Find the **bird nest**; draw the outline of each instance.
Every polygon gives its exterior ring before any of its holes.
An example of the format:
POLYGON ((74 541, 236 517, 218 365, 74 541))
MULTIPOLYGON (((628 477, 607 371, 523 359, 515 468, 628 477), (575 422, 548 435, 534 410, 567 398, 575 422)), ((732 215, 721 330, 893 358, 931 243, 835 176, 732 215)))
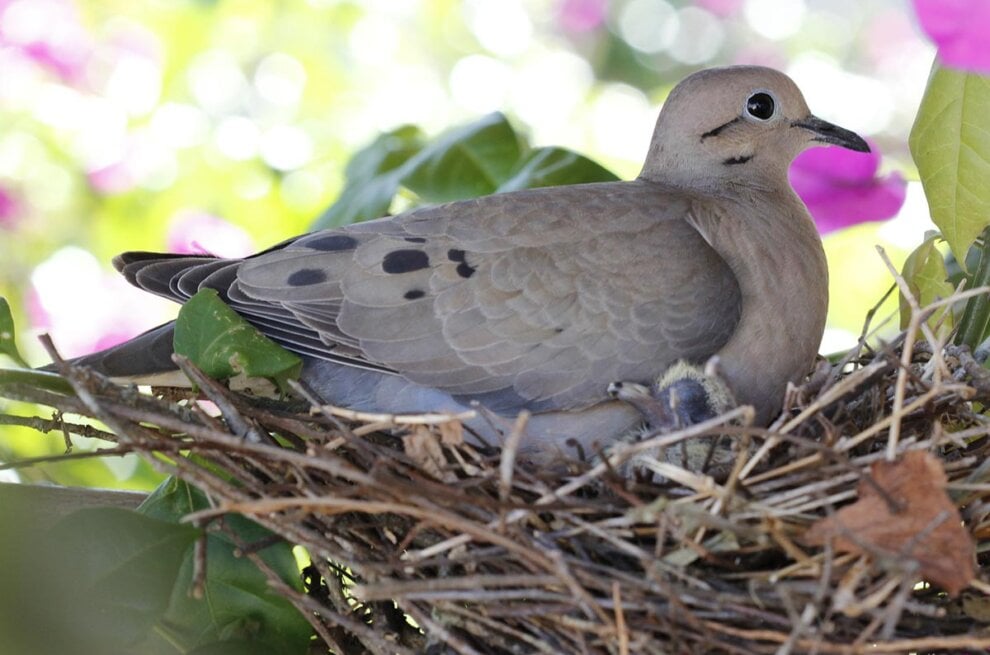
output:
POLYGON ((946 652, 990 648, 986 576, 990 541, 990 421, 980 405, 990 399, 990 374, 967 350, 937 342, 919 318, 890 345, 861 345, 837 363, 822 361, 804 385, 790 389, 782 415, 768 428, 746 426, 744 408, 678 432, 656 435, 547 470, 535 469, 514 455, 525 417, 504 449, 483 450, 465 443, 458 416, 364 416, 325 406, 275 406, 230 391, 182 361, 183 367, 220 411, 209 416, 186 392, 156 390, 152 396, 116 386, 82 368, 62 367, 78 396, 48 400, 62 410, 97 417, 118 436, 111 453, 156 454, 156 464, 205 491, 216 507, 194 517, 205 526, 229 513, 244 513, 311 555, 305 591, 296 593, 272 574, 272 582, 306 617, 334 653, 763 653, 946 652), (734 450, 728 469, 717 475, 679 466, 657 451, 701 437, 734 450))

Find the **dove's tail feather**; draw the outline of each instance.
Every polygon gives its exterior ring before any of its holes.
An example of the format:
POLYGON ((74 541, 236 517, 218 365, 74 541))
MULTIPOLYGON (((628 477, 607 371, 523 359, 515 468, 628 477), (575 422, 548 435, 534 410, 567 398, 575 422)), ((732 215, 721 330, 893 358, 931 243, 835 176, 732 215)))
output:
MULTIPOLYGON (((107 349, 71 360, 73 364, 85 366, 111 378, 124 379, 139 379, 151 384, 155 378, 165 375, 169 380, 178 369, 172 360, 173 346, 174 322, 169 322, 148 331, 130 340, 107 349)), ((58 369, 53 363, 41 369, 53 371, 58 369)))

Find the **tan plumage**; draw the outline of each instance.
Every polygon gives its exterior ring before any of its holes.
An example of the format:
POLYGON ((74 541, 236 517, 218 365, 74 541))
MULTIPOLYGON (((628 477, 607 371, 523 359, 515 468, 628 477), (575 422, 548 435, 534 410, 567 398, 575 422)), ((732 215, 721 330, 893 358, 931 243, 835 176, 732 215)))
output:
MULTIPOLYGON (((634 181, 527 190, 454 203, 300 237, 243 261, 129 252, 116 260, 117 267, 137 286, 182 302, 203 286, 218 288, 232 307, 278 341, 306 356, 305 378, 330 402, 375 411, 419 411, 452 408, 476 398, 494 412, 511 417, 525 408, 535 413, 524 448, 545 453, 561 447, 570 438, 589 447, 601 446, 639 421, 636 410, 607 396, 610 381, 653 382, 677 360, 700 362, 717 353, 726 382, 739 401, 753 404, 763 422, 779 409, 785 385, 808 371, 822 334, 827 306, 827 273, 820 240, 807 212, 787 184, 787 167, 797 153, 818 141, 866 150, 860 138, 811 116, 797 87, 782 73, 756 66, 705 70, 679 83, 663 107, 642 174, 634 181)), ((130 346, 129 353, 148 352, 143 361, 108 353, 87 359, 115 375, 148 373, 168 369, 167 326, 144 339, 158 341, 158 349, 130 346)), ((472 426, 489 439, 499 435, 482 423, 472 426)))

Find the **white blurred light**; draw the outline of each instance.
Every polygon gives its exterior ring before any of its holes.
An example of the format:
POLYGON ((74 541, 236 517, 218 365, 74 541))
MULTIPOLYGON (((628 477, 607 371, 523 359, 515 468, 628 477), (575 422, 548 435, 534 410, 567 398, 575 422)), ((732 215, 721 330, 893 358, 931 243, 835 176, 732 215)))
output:
POLYGON ((387 16, 372 13, 366 15, 358 21, 350 32, 349 39, 350 50, 356 59, 362 63, 389 66, 394 64, 402 36, 399 29, 394 20, 387 16))
POLYGON ((675 39, 668 49, 671 56, 684 64, 695 65, 709 61, 717 54, 725 39, 725 31, 720 20, 710 12, 697 7, 686 7, 678 12, 680 27, 675 39))
POLYGON ((136 116, 143 115, 152 110, 158 101, 161 90, 161 72, 157 63, 146 57, 130 55, 123 55, 116 61, 106 85, 105 96, 117 104, 130 114, 136 116))
MULTIPOLYGON (((51 83, 45 83, 38 89, 33 110, 34 117, 43 123, 60 130, 72 130, 81 128, 84 120, 81 109, 84 102, 84 96, 76 90, 66 85, 51 83)), ((124 114, 118 112, 121 117, 124 114)))
POLYGON ((858 343, 858 335, 846 329, 831 327, 826 327, 820 345, 819 352, 827 355, 850 350, 858 343))
POLYGON ((322 199, 323 189, 323 184, 319 176, 311 172, 302 170, 290 173, 282 180, 280 189, 281 195, 288 205, 297 209, 305 211, 310 211, 318 208, 322 199))
POLYGON ((632 47, 647 54, 659 53, 672 45, 681 30, 680 18, 673 6, 664 0, 631 0, 622 9, 618 19, 618 28, 620 36, 632 47))
POLYGON ((548 53, 527 62, 517 75, 512 90, 512 106, 521 118, 532 125, 539 133, 541 139, 551 138, 554 130, 559 130, 585 99, 593 82, 593 73, 587 60, 568 51, 561 50, 548 53))
POLYGON ((209 133, 209 121, 206 115, 197 107, 182 103, 168 102, 157 108, 152 116, 150 123, 151 131, 159 142, 170 145, 175 148, 187 148, 196 146, 202 143, 209 133))
POLYGON ((503 108, 513 72, 507 65, 493 58, 481 55, 470 55, 457 61, 451 72, 450 79, 451 94, 457 103, 474 113, 486 113, 503 108))
MULTIPOLYGON (((435 67, 412 65, 407 67, 380 71, 382 77, 369 81, 362 90, 367 94, 360 102, 364 113, 354 125, 371 125, 371 132, 391 130, 399 125, 409 123, 417 125, 427 131, 439 131, 450 126, 449 108, 450 104, 443 81, 438 76, 435 67)), ((362 128, 358 133, 367 132, 362 128)), ((367 135, 362 142, 367 140, 367 135)))
POLYGON ((260 150, 263 160, 271 167, 277 170, 288 171, 301 167, 310 161, 313 153, 313 146, 312 141, 306 132, 295 126, 280 125, 268 130, 262 137, 260 150))
POLYGON ((261 132, 258 126, 251 120, 242 116, 231 116, 223 119, 216 129, 214 138, 217 147, 224 156, 231 160, 240 161, 251 159, 257 155, 260 144, 261 132))
POLYGON ((43 75, 42 71, 17 48, 0 46, 0 75, 0 104, 6 109, 14 111, 25 110, 34 104, 36 95, 42 87, 43 75))
POLYGON ((274 53, 264 58, 258 66, 254 76, 254 84, 260 96, 269 103, 281 107, 293 107, 298 104, 302 96, 307 77, 306 72, 301 63, 292 56, 282 53, 274 53))
POLYGON ((247 88, 247 81, 236 61, 225 51, 210 51, 197 57, 189 68, 188 77, 190 88, 195 99, 203 108, 212 113, 225 113, 237 108, 245 96, 247 88))
POLYGON ((248 200, 258 200, 263 198, 269 194, 272 186, 272 175, 266 172, 257 170, 253 170, 241 176, 234 182, 233 189, 234 193, 239 197, 248 200))
POLYGON ((525 9, 518 0, 468 0, 466 4, 467 24, 481 45, 492 53, 502 56, 511 56, 520 54, 529 47, 533 36, 533 25, 525 9))
POLYGON ((127 156, 126 163, 140 186, 151 191, 162 191, 173 185, 179 176, 179 163, 172 148, 154 138, 148 129, 134 131, 132 138, 132 146, 127 156))
POLYGON ((123 110, 102 97, 84 97, 72 110, 79 123, 72 141, 73 150, 82 161, 87 169, 97 169, 118 162, 124 157, 127 147, 128 125, 127 117, 123 110))
POLYGON ((594 101, 591 108, 591 124, 594 146, 596 150, 608 156, 635 162, 642 162, 645 158, 656 117, 657 110, 640 90, 626 85, 615 84, 604 88, 601 93, 594 101))
POLYGON ((883 131, 889 126, 895 107, 890 89, 883 83, 871 78, 846 72, 837 62, 821 52, 806 52, 796 57, 787 71, 801 89, 809 106, 814 114, 859 133, 868 135, 883 131))
POLYGON ((907 190, 904 204, 896 217, 882 224, 877 231, 877 236, 887 242, 906 250, 912 250, 922 242, 926 232, 937 229, 930 217, 929 206, 920 181, 910 181, 907 186, 907 190))
POLYGON ((61 166, 45 162, 31 168, 22 178, 29 202, 32 206, 40 212, 53 212, 61 210, 72 202, 75 190, 75 180, 74 175, 61 166))
POLYGON ((796 34, 802 25, 806 8, 803 0, 747 0, 744 5, 744 15, 751 28, 757 33, 770 39, 779 40, 796 34))

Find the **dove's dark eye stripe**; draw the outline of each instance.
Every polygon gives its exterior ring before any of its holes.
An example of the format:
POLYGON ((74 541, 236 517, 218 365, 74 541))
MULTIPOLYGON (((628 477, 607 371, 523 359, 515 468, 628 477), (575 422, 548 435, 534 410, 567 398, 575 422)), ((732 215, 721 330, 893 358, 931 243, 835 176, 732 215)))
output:
POLYGON ((701 135, 701 140, 703 141, 707 138, 716 136, 724 130, 742 119, 739 117, 737 117, 701 135))
POLYGON ((408 300, 413 300, 421 298, 425 296, 425 291, 418 289, 413 289, 408 291, 404 294, 404 298, 408 300))
POLYGON ((741 156, 730 158, 723 160, 723 165, 734 165, 743 164, 753 159, 753 155, 747 156, 741 156))
POLYGON ((392 251, 386 254, 382 263, 382 270, 387 273, 394 274, 398 274, 411 272, 429 267, 429 259, 426 253, 420 250, 406 249, 392 251))
POLYGON ((288 284, 295 287, 316 284, 326 281, 326 272, 320 269, 300 269, 288 276, 287 281, 288 284))
POLYGON ((316 250, 327 252, 351 250, 357 246, 357 240, 353 237, 345 235, 330 235, 316 238, 305 243, 306 247, 316 250))

